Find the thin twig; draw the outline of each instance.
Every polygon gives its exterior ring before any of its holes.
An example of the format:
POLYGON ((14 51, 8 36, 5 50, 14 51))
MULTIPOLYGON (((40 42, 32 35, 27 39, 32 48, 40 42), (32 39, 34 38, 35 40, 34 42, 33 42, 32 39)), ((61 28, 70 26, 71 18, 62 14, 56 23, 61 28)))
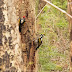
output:
POLYGON ((54 7, 65 14, 71 18, 72 18, 72 16, 62 9, 58 7, 50 2, 46 0, 44 0, 45 2, 54 7))
POLYGON ((37 16, 36 15, 36 20, 40 14, 45 7, 46 5, 41 9, 41 10, 37 16))

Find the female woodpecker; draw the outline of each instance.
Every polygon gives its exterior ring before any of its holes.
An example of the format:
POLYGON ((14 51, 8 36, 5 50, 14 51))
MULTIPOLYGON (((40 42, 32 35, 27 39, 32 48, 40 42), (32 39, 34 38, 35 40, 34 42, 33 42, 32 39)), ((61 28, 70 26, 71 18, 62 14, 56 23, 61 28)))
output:
POLYGON ((36 49, 37 50, 39 48, 42 43, 42 38, 45 36, 42 34, 41 34, 39 39, 38 37, 38 45, 36 49))
POLYGON ((25 21, 25 16, 23 16, 23 19, 19 18, 19 31, 20 33, 23 25, 24 25, 25 21))

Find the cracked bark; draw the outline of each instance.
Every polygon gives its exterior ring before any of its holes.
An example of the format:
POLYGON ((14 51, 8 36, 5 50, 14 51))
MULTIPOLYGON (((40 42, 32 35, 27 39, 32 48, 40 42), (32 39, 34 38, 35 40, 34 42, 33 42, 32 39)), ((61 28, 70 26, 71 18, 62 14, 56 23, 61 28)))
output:
POLYGON ((22 0, 22 2, 21 2, 19 7, 20 11, 19 9, 20 16, 19 14, 20 17, 26 16, 26 21, 22 28, 21 37, 22 44, 21 42, 22 53, 23 65, 23 71, 26 72, 37 72, 36 69, 36 49, 35 51, 36 46, 33 41, 36 36, 35 33, 35 1, 33 0, 22 0))
POLYGON ((16 4, 15 0, 0 0, 0 72, 21 72, 22 71, 21 66, 22 60, 21 56, 22 52, 21 54, 20 43, 20 38, 18 29, 18 25, 16 11, 16 7, 15 2, 16 4))
MULTIPOLYGON (((69 27, 70 37, 70 72, 72 72, 72 19, 70 18, 68 18, 69 23, 69 27)), ((72 0, 68 0, 68 7, 67 5, 68 9, 67 10, 70 15, 72 15, 72 0)))
POLYGON ((35 8, 34 4, 35 6, 34 0, 1 0, 0 3, 0 16, 1 14, 0 19, 0 71, 11 72, 37 72, 36 69, 36 49, 35 51, 36 46, 33 41, 33 40, 36 36, 35 35, 35 8), (20 17, 23 17, 21 16, 26 16, 26 21, 23 27, 22 26, 22 31, 20 35, 19 31, 18 20, 16 20, 20 17))

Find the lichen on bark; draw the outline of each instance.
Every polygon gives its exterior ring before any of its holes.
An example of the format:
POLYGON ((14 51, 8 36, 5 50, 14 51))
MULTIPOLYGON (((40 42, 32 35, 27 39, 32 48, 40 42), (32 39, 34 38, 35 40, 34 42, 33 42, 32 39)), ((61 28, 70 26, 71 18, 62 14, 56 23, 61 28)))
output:
POLYGON ((16 9, 15 0, 1 0, 0 3, 0 7, 1 5, 0 10, 0 16, 1 14, 0 19, 0 69, 2 72, 4 71, 8 71, 17 72, 15 71, 20 72, 23 70, 19 67, 23 64, 21 64, 22 60, 21 55, 20 40, 20 37, 18 29, 18 24, 17 20, 16 9))

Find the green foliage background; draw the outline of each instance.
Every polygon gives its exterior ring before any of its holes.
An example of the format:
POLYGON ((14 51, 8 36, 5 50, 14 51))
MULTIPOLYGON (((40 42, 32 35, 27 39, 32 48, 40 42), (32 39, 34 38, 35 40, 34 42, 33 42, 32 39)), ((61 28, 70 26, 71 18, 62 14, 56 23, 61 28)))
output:
MULTIPOLYGON (((38 72, 69 72, 69 37, 68 26, 68 22, 65 14, 64 14, 53 7, 49 6, 51 5, 46 5, 42 12, 38 18, 37 21, 37 25, 39 26, 38 31, 39 34, 44 33, 45 35, 45 37, 43 39, 43 44, 40 46, 39 51, 39 57, 38 72)), ((66 11, 67 9, 67 0, 51 0, 52 3, 66 11)), ((36 12, 38 8, 37 7, 36 5, 36 12)), ((37 0, 37 4, 38 6, 38 2, 37 0)))

